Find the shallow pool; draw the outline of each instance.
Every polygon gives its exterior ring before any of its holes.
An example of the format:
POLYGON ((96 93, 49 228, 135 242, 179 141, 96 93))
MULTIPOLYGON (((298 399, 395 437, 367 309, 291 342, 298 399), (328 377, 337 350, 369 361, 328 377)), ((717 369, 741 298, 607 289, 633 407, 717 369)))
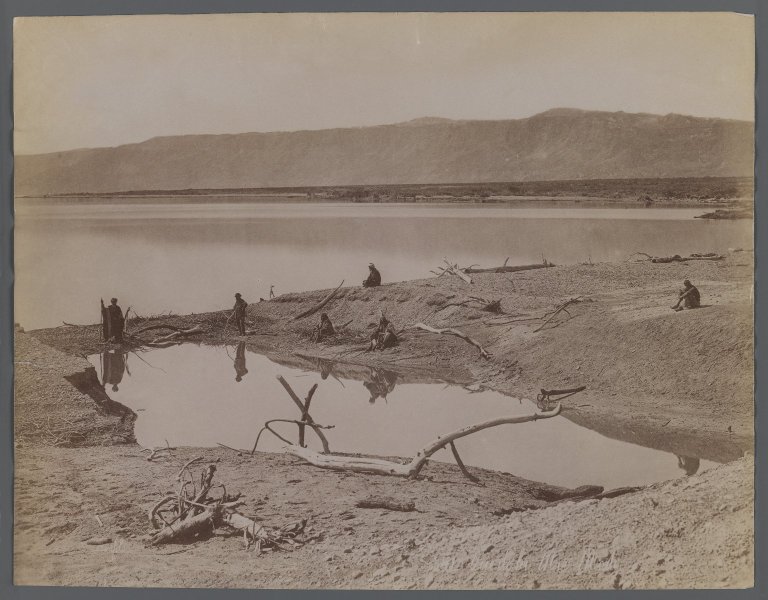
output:
MULTIPOLYGON (((282 375, 302 400, 314 383, 319 384, 308 411, 316 423, 335 426, 325 432, 331 451, 389 456, 411 456, 438 436, 471 424, 506 415, 527 414, 535 410, 535 404, 490 391, 463 387, 367 367, 300 359, 272 359, 246 350, 243 344, 227 347, 184 344, 164 349, 137 353, 113 352, 89 356, 111 398, 137 411, 136 438, 141 445, 214 446, 219 443, 240 449, 251 449, 263 424, 269 419, 300 419, 301 413, 275 376, 282 375)), ((593 484, 611 488, 628 485, 640 485, 673 478, 710 467, 716 463, 693 457, 685 457, 605 437, 561 417, 488 429, 455 442, 465 464, 507 472, 529 479, 570 487, 593 484)), ((267 432, 261 436, 258 450, 279 451, 285 444, 267 432)), ((298 426, 290 423, 274 423, 274 428, 287 439, 298 442, 298 426)), ((306 441, 311 448, 321 449, 317 436, 307 427, 306 441)), ((449 449, 434 454, 434 460, 454 462, 449 449)))

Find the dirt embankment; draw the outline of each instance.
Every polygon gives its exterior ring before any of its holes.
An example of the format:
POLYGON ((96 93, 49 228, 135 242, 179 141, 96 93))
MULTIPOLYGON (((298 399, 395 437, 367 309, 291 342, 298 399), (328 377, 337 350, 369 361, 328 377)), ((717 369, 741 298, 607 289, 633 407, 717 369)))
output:
MULTIPOLYGON (((577 587, 750 586, 752 549, 751 459, 745 458, 703 474, 614 499, 548 506, 540 491, 557 489, 502 474, 483 472, 484 488, 467 482, 454 465, 429 464, 424 481, 411 482, 383 476, 329 473, 286 456, 240 456, 228 450, 182 449, 160 463, 148 463, 136 445, 74 448, 55 447, 80 444, 61 435, 93 421, 95 434, 81 444, 112 444, 132 441, 125 433, 134 416, 112 414, 87 372, 88 362, 74 356, 103 350, 96 328, 65 327, 17 335, 16 412, 17 443, 16 520, 17 582, 34 583, 246 587, 577 587), (257 558, 241 549, 241 540, 220 537, 165 552, 143 548, 147 508, 171 488, 180 464, 196 455, 220 461, 220 475, 231 491, 242 491, 249 502, 245 510, 273 524, 307 516, 324 538, 291 554, 278 553, 257 558), (372 491, 415 502, 419 513, 402 513, 354 508, 356 498, 372 491), (585 540, 594 540, 597 566, 585 572, 570 568, 534 570, 556 548, 568 566, 577 563, 585 540), (106 546, 88 546, 84 539, 107 534, 113 542, 106 546), (528 551, 519 570, 519 550, 528 551), (493 514, 523 510, 506 518, 493 514)), ((321 300, 329 290, 287 295, 248 307, 251 335, 241 338, 225 327, 226 312, 163 319, 183 328, 199 323, 207 332, 192 339, 206 343, 230 343, 244 339, 250 347, 283 361, 353 375, 363 365, 464 383, 477 382, 513 395, 533 398, 539 389, 586 385, 588 390, 564 402, 564 416, 604 434, 680 454, 724 461, 739 457, 753 442, 751 254, 737 253, 720 262, 595 264, 561 267, 516 273, 474 275, 471 287, 454 276, 384 285, 376 289, 345 288, 325 310, 336 325, 350 322, 332 342, 314 345, 309 337, 318 315, 293 322, 292 318, 321 300), (372 354, 361 351, 382 309, 402 333, 399 347, 372 354), (675 313, 668 308, 685 276, 701 289, 703 309, 675 313), (476 348, 457 338, 416 332, 406 328, 418 322, 460 329, 480 342, 493 356, 483 360, 476 348), (457 304, 470 295, 501 300, 503 317, 457 304), (564 316, 537 332, 543 314, 570 298, 580 296, 564 316)))
POLYGON ((14 363, 15 373, 14 440, 16 448, 39 444, 69 447, 136 443, 133 426, 137 414, 123 405, 110 399, 100 382, 93 366, 84 358, 68 355, 57 351, 28 335, 16 334, 14 344, 15 358, 14 363))

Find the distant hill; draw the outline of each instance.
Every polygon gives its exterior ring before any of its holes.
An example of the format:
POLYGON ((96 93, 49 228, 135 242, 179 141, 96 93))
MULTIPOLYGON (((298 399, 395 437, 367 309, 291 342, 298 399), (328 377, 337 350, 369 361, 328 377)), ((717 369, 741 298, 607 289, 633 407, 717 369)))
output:
POLYGON ((139 143, 110 148, 85 149, 15 157, 16 195, 208 188, 241 188, 420 183, 467 183, 596 179, 749 176, 753 174, 753 126, 751 122, 693 117, 675 114, 663 115, 555 109, 528 118, 513 120, 450 120, 432 116, 392 125, 307 131, 158 137, 139 143))

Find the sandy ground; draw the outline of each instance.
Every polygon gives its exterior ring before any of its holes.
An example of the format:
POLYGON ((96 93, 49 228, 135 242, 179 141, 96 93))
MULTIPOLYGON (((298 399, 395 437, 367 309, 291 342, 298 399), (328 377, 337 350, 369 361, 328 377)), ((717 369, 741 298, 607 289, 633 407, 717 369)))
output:
MULTIPOLYGON (((65 327, 16 335, 16 583, 148 586, 416 588, 483 588, 744 587, 752 584, 753 554, 752 459, 742 457, 753 445, 751 253, 735 253, 723 261, 661 264, 637 263, 578 265, 504 274, 474 274, 471 287, 454 276, 385 285, 377 289, 345 288, 325 309, 336 325, 351 321, 333 341, 314 345, 308 337, 318 315, 295 321, 291 319, 322 299, 330 290, 287 295, 249 307, 249 347, 285 362, 348 374, 361 364, 491 387, 511 395, 533 398, 538 390, 586 385, 587 390, 564 401, 563 416, 606 435, 679 454, 730 462, 714 470, 610 499, 562 502, 563 490, 502 474, 482 472, 483 486, 472 484, 454 466, 430 463, 420 481, 407 481, 384 476, 334 473, 303 464, 297 458, 264 454, 240 455, 225 449, 182 449, 159 461, 149 463, 131 436, 134 414, 110 400, 80 356, 102 349, 97 328, 65 327), (173 489, 180 464, 196 455, 217 463, 228 490, 242 492, 249 503, 242 510, 272 526, 307 517, 317 540, 293 552, 257 555, 243 549, 242 538, 221 535, 180 546, 146 549, 147 509, 165 492, 173 489), (403 333, 398 348, 370 354, 360 351, 381 309, 403 333), (355 508, 355 500, 373 492, 415 502, 417 513, 355 508), (416 332, 406 328, 418 322, 460 329, 480 342, 493 356, 485 361, 474 347, 457 338, 416 332), (676 313, 668 308, 686 276, 701 289, 704 308, 676 313), (470 295, 501 300, 504 317, 456 304, 470 295), (581 297, 566 314, 538 332, 540 316, 571 297, 581 297), (110 538, 110 544, 89 545, 87 538, 110 538)), ((199 324, 207 331, 197 342, 218 343, 237 341, 224 312, 162 319, 180 326, 199 324)))

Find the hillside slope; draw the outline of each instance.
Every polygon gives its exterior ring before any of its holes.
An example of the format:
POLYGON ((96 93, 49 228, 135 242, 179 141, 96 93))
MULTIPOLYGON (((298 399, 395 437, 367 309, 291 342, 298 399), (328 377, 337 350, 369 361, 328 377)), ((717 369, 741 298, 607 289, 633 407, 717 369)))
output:
POLYGON ((750 176, 753 171, 753 123, 670 115, 635 114, 555 109, 524 119, 496 121, 456 121, 428 118, 392 125, 328 130, 159 137, 138 144, 16 157, 15 180, 17 196, 58 193, 223 188, 416 183, 441 183, 618 178, 731 176, 750 176))

